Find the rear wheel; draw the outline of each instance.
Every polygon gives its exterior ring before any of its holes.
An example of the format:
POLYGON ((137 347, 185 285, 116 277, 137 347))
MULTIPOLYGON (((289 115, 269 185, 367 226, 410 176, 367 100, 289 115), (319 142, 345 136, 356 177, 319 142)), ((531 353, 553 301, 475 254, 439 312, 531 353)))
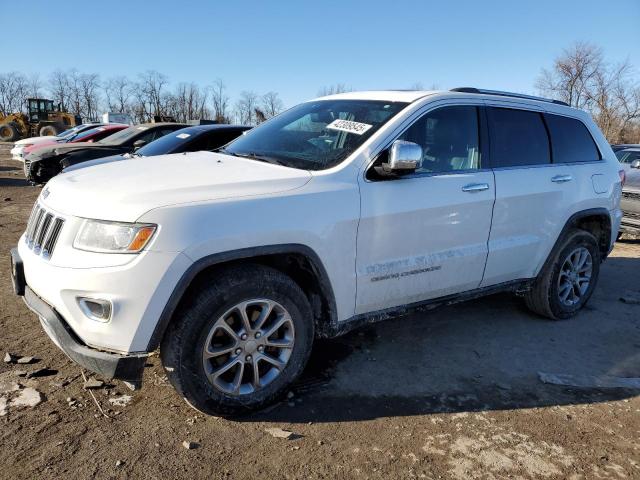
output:
POLYGON ((527 305, 532 311, 552 319, 565 319, 574 316, 587 302, 592 294, 598 279, 601 260, 601 256, 598 242, 594 235, 586 231, 577 229, 570 232, 564 239, 561 246, 547 262, 533 285, 532 289, 525 294, 525 300, 527 305))
POLYGON ((54 136, 58 134, 59 133, 59 129, 53 125, 44 125, 46 126, 42 126, 39 130, 39 135, 42 136, 54 136))
POLYGON ((7 123, 0 125, 0 141, 9 142, 14 141, 18 139, 20 135, 19 130, 16 124, 12 122, 7 123))
POLYGON ((161 344, 161 358, 171 383, 191 406, 204 413, 222 415, 236 415, 264 407, 282 395, 303 370, 311 350, 314 332, 312 314, 307 298, 295 282, 279 271, 259 265, 230 267, 199 285, 177 312, 161 344))

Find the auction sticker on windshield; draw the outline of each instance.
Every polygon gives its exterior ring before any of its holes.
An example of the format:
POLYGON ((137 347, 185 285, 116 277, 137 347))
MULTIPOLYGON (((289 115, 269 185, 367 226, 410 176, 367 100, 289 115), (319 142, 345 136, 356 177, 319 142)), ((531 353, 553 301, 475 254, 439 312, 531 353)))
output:
POLYGON ((372 127, 372 125, 363 123, 339 119, 335 120, 326 126, 327 129, 330 129, 342 131, 359 135, 363 134, 372 127))

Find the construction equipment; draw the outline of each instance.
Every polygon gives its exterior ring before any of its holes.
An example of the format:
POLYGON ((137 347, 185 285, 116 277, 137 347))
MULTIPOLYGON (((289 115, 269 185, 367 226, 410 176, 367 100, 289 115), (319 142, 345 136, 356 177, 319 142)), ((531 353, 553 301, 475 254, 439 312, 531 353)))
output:
POLYGON ((0 141, 15 141, 21 138, 32 136, 48 136, 55 135, 71 127, 81 124, 81 117, 70 113, 61 111, 60 106, 55 107, 53 100, 34 98, 27 98, 28 113, 12 113, 5 116, 0 115, 0 141))

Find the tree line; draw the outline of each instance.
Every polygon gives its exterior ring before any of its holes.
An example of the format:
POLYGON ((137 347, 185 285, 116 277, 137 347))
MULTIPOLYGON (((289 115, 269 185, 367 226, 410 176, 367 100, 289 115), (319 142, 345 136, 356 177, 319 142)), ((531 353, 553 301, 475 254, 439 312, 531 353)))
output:
MULTIPOLYGON (((95 121, 101 112, 130 113, 135 122, 147 122, 157 115, 174 117, 177 121, 212 119, 222 123, 237 123, 255 125, 281 112, 284 105, 277 92, 271 91, 261 94, 251 91, 242 91, 234 102, 229 95, 225 84, 220 78, 205 86, 187 81, 172 85, 166 75, 154 70, 146 71, 133 78, 118 76, 103 79, 96 73, 83 73, 73 70, 56 70, 46 77, 35 74, 28 76, 18 72, 0 73, 0 115, 26 110, 25 98, 48 96, 64 110, 95 121)), ((590 43, 579 42, 564 51, 554 61, 551 68, 543 68, 534 85, 541 95, 564 101, 572 106, 589 111, 610 143, 640 143, 640 84, 634 67, 627 61, 615 64, 607 62, 601 49, 590 43)), ((320 96, 352 90, 342 82, 317 90, 320 96)), ((422 89, 421 83, 415 83, 411 89, 422 89)))
POLYGON ((282 112, 284 105, 277 92, 271 91, 261 94, 251 91, 243 91, 233 103, 225 84, 220 78, 205 87, 192 82, 182 82, 171 86, 167 75, 151 70, 140 74, 134 79, 124 76, 117 76, 103 79, 97 73, 82 73, 74 69, 68 71, 56 70, 44 79, 38 73, 28 76, 19 72, 0 73, 0 114, 4 115, 15 112, 26 112, 26 98, 51 98, 62 110, 79 115, 86 120, 98 120, 102 112, 129 113, 136 123, 148 122, 155 116, 170 116, 181 123, 188 120, 211 119, 223 123, 237 123, 254 125, 282 112))

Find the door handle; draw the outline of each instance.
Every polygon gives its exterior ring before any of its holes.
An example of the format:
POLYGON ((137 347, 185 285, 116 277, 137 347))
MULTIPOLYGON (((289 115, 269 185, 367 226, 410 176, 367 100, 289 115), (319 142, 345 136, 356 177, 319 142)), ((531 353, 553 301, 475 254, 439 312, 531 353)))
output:
POLYGON ((465 192, 475 192, 487 190, 490 188, 488 183, 474 183, 470 184, 469 184, 462 187, 462 191, 465 192))
POLYGON ((551 178, 551 180, 552 182, 557 183, 563 183, 568 182, 572 180, 572 176, 570 175, 557 175, 551 178))

